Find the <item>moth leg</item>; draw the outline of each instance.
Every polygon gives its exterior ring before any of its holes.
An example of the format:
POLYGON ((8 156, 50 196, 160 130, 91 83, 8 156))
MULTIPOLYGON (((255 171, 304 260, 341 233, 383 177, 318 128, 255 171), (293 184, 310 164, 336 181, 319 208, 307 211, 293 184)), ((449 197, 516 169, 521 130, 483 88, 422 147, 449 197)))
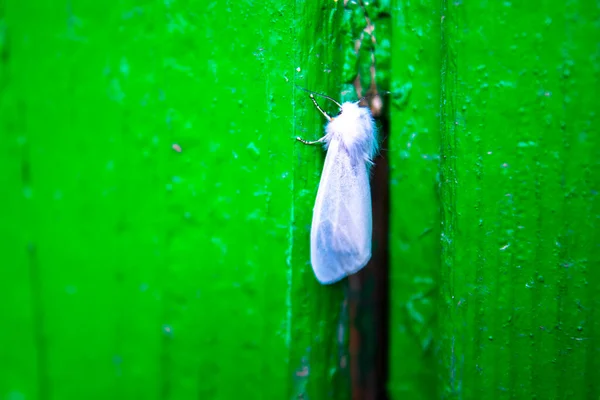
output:
POLYGON ((330 123, 332 120, 332 119, 319 105, 315 99, 313 94, 311 92, 310 97, 316 107, 323 115, 330 123))
POLYGON ((370 84, 365 96, 361 95, 363 90, 360 79, 360 71, 356 76, 353 84, 358 97, 361 98, 366 98, 373 116, 377 117, 381 114, 382 106, 382 100, 377 88, 376 77, 376 62, 375 51, 377 44, 375 33, 375 26, 369 16, 366 8, 362 0, 359 0, 359 5, 363 10, 366 23, 366 26, 361 33, 359 38, 355 41, 355 50, 357 57, 361 49, 361 45, 365 34, 369 36, 371 40, 371 46, 369 50, 371 58, 370 75, 370 84))
POLYGON ((325 140, 325 136, 315 141, 308 141, 300 137, 296 137, 296 140, 306 145, 313 145, 323 143, 325 140))
POLYGON ((368 27, 372 43, 372 46, 370 50, 371 56, 370 76, 371 80, 370 86, 367 92, 367 95, 370 99, 370 107, 372 115, 376 117, 380 115, 383 106, 381 97, 379 93, 377 88, 376 77, 376 62, 375 49, 377 44, 375 35, 374 30, 375 28, 368 17, 367 15, 368 27))
MULTIPOLYGON (((319 105, 315 99, 313 94, 311 93, 309 96, 315 106, 330 123, 332 121, 332 117, 329 116, 319 105)), ((324 136, 319 139, 315 141, 308 141, 300 137, 296 137, 296 141, 297 140, 306 145, 311 145, 320 144, 324 142, 326 136, 324 136)))

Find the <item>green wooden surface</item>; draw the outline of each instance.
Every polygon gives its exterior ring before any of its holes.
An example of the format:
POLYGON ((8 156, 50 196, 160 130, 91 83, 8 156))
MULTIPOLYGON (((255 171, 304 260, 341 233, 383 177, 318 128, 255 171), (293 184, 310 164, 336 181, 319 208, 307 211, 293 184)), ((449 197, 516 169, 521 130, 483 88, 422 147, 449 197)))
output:
POLYGON ((409 100, 392 110, 391 155, 392 172, 391 187, 391 316, 390 391, 392 398, 527 399, 598 399, 600 395, 600 335, 598 314, 600 307, 599 203, 598 199, 600 150, 596 90, 600 86, 599 11, 597 1, 500 2, 442 2, 398 1, 394 3, 393 72, 395 88, 411 88, 409 100), (436 202, 437 145, 441 141, 440 202, 436 202), (441 207, 441 244, 437 223, 437 209, 441 207))
MULTIPOLYGON (((340 1, 314 2, 50 2, 0 1, 0 275, 0 399, 214 399, 349 398, 347 280, 333 286, 318 286, 309 263, 309 223, 324 154, 317 148, 298 145, 293 137, 320 138, 325 121, 295 84, 332 95, 353 96, 348 83, 356 66, 363 76, 370 66, 363 53, 353 62, 351 38, 365 21, 360 9, 340 1)), ((489 2, 394 1, 370 1, 365 7, 376 24, 379 89, 391 91, 389 147, 381 152, 390 164, 390 306, 389 391, 391 399, 447 398, 592 399, 600 398, 600 300, 598 107, 593 88, 600 87, 599 8, 593 1, 489 2)))
POLYGON ((442 162, 443 245, 441 331, 440 355, 443 360, 442 385, 445 396, 453 398, 484 398, 597 399, 600 395, 600 296, 600 270, 598 201, 600 146, 598 132, 599 110, 594 89, 600 87, 599 4, 587 1, 546 1, 538 3, 445 4, 443 25, 442 162))
POLYGON ((394 1, 392 11, 393 30, 392 43, 392 90, 390 146, 388 156, 390 163, 390 349, 389 381, 388 388, 392 399, 437 398, 437 366, 434 337, 437 332, 437 307, 440 267, 440 205, 438 199, 439 142, 440 80, 440 18, 439 3, 426 0, 412 2, 394 1))
POLYGON ((0 399, 182 399, 345 398, 348 388, 342 296, 343 285, 321 287, 310 269, 308 245, 311 213, 323 156, 319 148, 306 148, 292 140, 297 135, 319 137, 325 122, 294 83, 327 92, 336 82, 323 71, 323 62, 335 59, 326 39, 342 17, 336 3, 323 8, 314 3, 170 1, 164 2, 24 2, 10 0, 0 3, 0 184, 2 188, 0 300, 2 307, 0 399))

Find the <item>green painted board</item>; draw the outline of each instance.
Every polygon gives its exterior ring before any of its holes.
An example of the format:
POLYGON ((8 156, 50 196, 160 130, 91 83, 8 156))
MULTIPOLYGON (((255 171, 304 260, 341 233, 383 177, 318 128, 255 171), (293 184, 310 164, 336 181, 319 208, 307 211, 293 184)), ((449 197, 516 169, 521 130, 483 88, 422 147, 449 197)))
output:
POLYGON ((423 0, 414 2, 394 1, 392 9, 392 103, 390 109, 391 123, 389 143, 390 179, 390 320, 389 380, 388 387, 391 399, 437 399, 437 369, 436 351, 438 328, 438 295, 440 288, 440 211, 438 174, 440 158, 440 66, 441 62, 440 43, 440 7, 438 2, 423 0))
POLYGON ((24 2, 9 0, 0 3, 0 183, 2 190, 0 213, 0 300, 2 304, 0 399, 221 399, 344 398, 349 388, 342 299, 344 284, 324 287, 316 282, 310 266, 308 247, 311 212, 323 158, 321 149, 304 147, 293 139, 296 135, 320 137, 325 122, 294 84, 327 91, 337 83, 323 72, 323 60, 335 60, 326 40, 342 19, 338 6, 281 2, 132 1, 108 2, 24 2))
POLYGON ((599 345, 600 269, 598 205, 599 165, 598 105, 592 88, 599 86, 598 20, 600 12, 595 3, 583 1, 547 2, 540 3, 473 5, 447 3, 444 9, 443 44, 446 51, 443 63, 442 182, 443 226, 442 278, 443 288, 441 347, 444 361, 443 394, 455 398, 489 397, 594 399, 600 397, 600 349, 599 345))
POLYGON ((410 84, 411 92, 406 103, 392 111, 391 241, 391 317, 390 392, 392 398, 523 399, 596 399, 600 397, 600 337, 598 313, 600 308, 599 200, 600 166, 599 120, 595 88, 600 87, 599 9, 593 1, 497 2, 448 2, 396 1, 394 7, 393 77, 398 88, 410 84), (440 166, 439 179, 431 156, 438 154, 440 166), (437 209, 441 209, 441 234, 437 226, 437 209), (439 183, 439 200, 435 188, 436 179, 439 183))
MULTIPOLYGON (((350 79, 356 67, 364 76, 371 66, 364 54, 353 60, 351 33, 365 22, 361 10, 346 2, 222 2, 188 1, 53 2, 4 0, 0 5, 0 287, 0 361, 0 399, 213 399, 350 398, 347 282, 325 287, 315 281, 309 262, 310 218, 324 154, 317 148, 300 145, 293 137, 318 138, 325 122, 297 85, 332 95, 352 98, 350 79)), ((522 3, 399 1, 371 1, 366 6, 378 30, 378 84, 391 92, 389 146, 381 153, 390 164, 390 302, 389 398, 546 398, 595 399, 600 398, 600 256, 598 240, 599 134, 595 87, 600 87, 599 10, 593 1, 522 3)))

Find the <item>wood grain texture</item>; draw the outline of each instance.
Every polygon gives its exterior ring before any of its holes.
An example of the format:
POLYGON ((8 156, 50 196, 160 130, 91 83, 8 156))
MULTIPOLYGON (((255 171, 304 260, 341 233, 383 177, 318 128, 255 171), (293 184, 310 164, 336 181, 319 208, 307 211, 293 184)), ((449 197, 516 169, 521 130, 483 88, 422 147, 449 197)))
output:
POLYGON ((390 102, 391 128, 389 137, 390 187, 390 345, 389 355, 390 366, 388 387, 391 399, 422 399, 437 398, 438 366, 436 350, 440 264, 440 211, 438 175, 439 171, 441 54, 440 49, 440 11, 438 3, 425 0, 413 2, 394 1, 392 9, 392 80, 390 102))
POLYGON ((597 3, 583 1, 523 3, 507 2, 445 2, 441 4, 424 1, 398 1, 394 3, 393 78, 397 93, 411 92, 392 113, 391 156, 391 314, 390 393, 392 398, 554 398, 595 399, 600 395, 598 310, 600 287, 598 172, 600 156, 598 109, 593 88, 599 87, 600 54, 597 3), (437 166, 425 158, 439 155, 439 203, 433 188, 437 166), (441 212, 441 233, 436 226, 438 208, 441 212), (434 236, 421 235, 430 225, 434 236))
POLYGON ((322 162, 322 150, 295 143, 295 135, 321 136, 324 123, 304 93, 296 90, 294 84, 326 92, 336 84, 323 73, 325 63, 334 62, 330 39, 339 23, 336 3, 324 7, 286 2, 127 1, 105 2, 0 2, 0 154, 2 197, 0 211, 0 299, 5 306, 2 311, 0 397, 11 399, 221 399, 344 398, 349 386, 342 366, 346 351, 342 305, 343 286, 322 288, 313 276, 308 253, 310 217, 322 162))
POLYGON ((443 361, 442 392, 445 398, 555 398, 590 399, 599 397, 598 296, 600 285, 598 242, 598 175, 599 145, 597 104, 590 89, 599 85, 598 21, 599 11, 591 2, 579 1, 562 2, 546 1, 539 3, 444 3, 442 33, 444 56, 442 68, 442 140, 441 179, 443 207, 440 342, 440 357, 443 361))

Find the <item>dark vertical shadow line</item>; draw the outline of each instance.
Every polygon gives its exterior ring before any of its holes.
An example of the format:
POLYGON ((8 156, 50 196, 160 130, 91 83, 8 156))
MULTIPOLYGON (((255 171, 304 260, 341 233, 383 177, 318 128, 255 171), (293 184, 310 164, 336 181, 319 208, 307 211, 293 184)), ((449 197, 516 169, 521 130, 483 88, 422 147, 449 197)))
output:
POLYGON ((390 206, 389 189, 389 169, 388 152, 389 120, 381 118, 378 122, 380 137, 384 140, 381 144, 381 155, 376 158, 371 183, 373 218, 373 242, 372 257, 367 267, 356 274, 349 277, 350 292, 349 297, 350 322, 351 326, 350 342, 352 384, 352 400, 388 400, 387 388, 389 357, 389 210, 390 206))
POLYGON ((47 360, 47 344, 44 329, 45 324, 44 317, 42 295, 42 280, 40 275, 37 251, 35 244, 30 242, 27 246, 27 252, 29 271, 31 292, 32 312, 34 331, 34 337, 36 349, 36 368, 38 391, 38 399, 44 400, 49 398, 49 386, 47 360))
MULTIPOLYGON (((29 241, 26 246, 27 266, 29 274, 29 279, 31 298, 31 309, 35 351, 36 365, 35 367, 38 393, 37 398, 41 400, 47 400, 50 396, 50 383, 48 373, 48 347, 45 332, 45 319, 43 298, 42 294, 43 286, 43 281, 41 277, 37 248, 35 242, 29 241)), ((21 154, 20 173, 22 189, 24 192, 31 190, 32 181, 30 157, 30 146, 26 143, 22 149, 21 154)), ((21 123, 20 129, 27 132, 28 111, 25 103, 19 101, 18 106, 18 119, 21 123)), ((21 200, 25 201, 24 206, 25 210, 30 213, 30 201, 21 200)))
POLYGON ((389 168, 388 150, 389 119, 382 119, 381 133, 384 139, 382 146, 385 151, 379 162, 379 167, 375 173, 373 185, 374 207, 375 217, 379 227, 376 238, 378 245, 376 249, 377 273, 377 278, 375 290, 373 294, 375 302, 375 311, 378 316, 377 322, 376 363, 376 371, 377 375, 375 400, 388 400, 387 391, 389 356, 389 226, 390 207, 389 168))

